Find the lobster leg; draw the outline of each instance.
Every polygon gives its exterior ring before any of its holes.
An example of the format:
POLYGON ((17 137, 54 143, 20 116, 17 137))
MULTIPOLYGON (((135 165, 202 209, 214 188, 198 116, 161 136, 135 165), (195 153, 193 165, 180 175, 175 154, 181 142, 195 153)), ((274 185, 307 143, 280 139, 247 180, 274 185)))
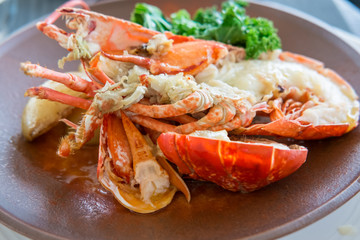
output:
POLYGON ((39 77, 49 79, 63 84, 69 88, 75 91, 82 92, 86 93, 89 96, 95 96, 95 91, 99 88, 92 82, 84 79, 76 75, 69 73, 63 73, 51 70, 40 66, 36 64, 32 64, 28 62, 21 64, 21 68, 25 74, 34 77, 39 77))
POLYGON ((242 126, 246 126, 250 124, 252 120, 255 115, 255 113, 251 114, 249 118, 249 114, 245 114, 241 113, 238 112, 232 120, 222 125, 214 126, 209 129, 212 131, 218 131, 223 130, 230 131, 234 129, 238 128, 242 126))
POLYGON ((159 132, 169 132, 174 131, 176 127, 170 124, 168 124, 152 118, 139 115, 137 115, 129 114, 130 119, 134 122, 140 125, 156 131, 159 132))
POLYGON ((190 116, 185 114, 186 115, 182 115, 168 118, 168 120, 173 120, 171 121, 179 122, 181 124, 185 124, 197 121, 198 120, 190 116))
POLYGON ((213 107, 209 110, 209 113, 199 120, 195 122, 193 122, 178 126, 175 131, 179 133, 189 133, 193 132, 197 130, 202 130, 207 129, 217 124, 223 124, 231 120, 235 115, 235 109, 233 109, 225 103, 220 103, 220 104, 213 107))
POLYGON ((137 114, 154 118, 165 118, 177 116, 195 112, 196 111, 200 111, 208 109, 213 103, 207 95, 201 91, 196 91, 185 98, 173 104, 159 105, 148 105, 137 103, 131 105, 127 110, 128 110, 137 114), (203 106, 199 106, 200 103, 203 106))
POLYGON ((94 114, 94 110, 90 108, 85 114, 75 132, 70 133, 61 140, 58 149, 57 154, 62 157, 66 157, 73 153, 74 151, 79 149, 86 143, 91 140, 95 133, 96 129, 98 129, 102 122, 102 119, 95 115, 94 114))
POLYGON ((35 96, 41 99, 45 99, 62 103, 83 109, 88 109, 93 101, 85 99, 79 97, 73 96, 45 87, 32 87, 27 90, 24 95, 32 97, 35 96))
POLYGON ((149 69, 151 73, 156 75, 161 73, 172 74, 176 74, 183 71, 178 66, 174 66, 164 63, 158 61, 153 59, 134 55, 117 55, 104 52, 102 54, 110 59, 123 62, 129 62, 145 68, 149 69))
POLYGON ((96 78, 99 81, 105 85, 107 83, 114 84, 115 82, 111 79, 101 70, 99 66, 100 58, 100 54, 96 54, 91 60, 88 67, 85 67, 86 71, 91 74, 91 76, 96 78))
POLYGON ((268 111, 268 104, 263 102, 261 103, 256 104, 252 106, 247 102, 242 102, 242 104, 241 105, 236 107, 236 114, 231 121, 227 122, 224 124, 219 125, 211 127, 209 130, 214 131, 218 131, 222 130, 231 131, 238 128, 245 127, 251 124, 252 120, 256 116, 256 112, 261 111, 268 111))

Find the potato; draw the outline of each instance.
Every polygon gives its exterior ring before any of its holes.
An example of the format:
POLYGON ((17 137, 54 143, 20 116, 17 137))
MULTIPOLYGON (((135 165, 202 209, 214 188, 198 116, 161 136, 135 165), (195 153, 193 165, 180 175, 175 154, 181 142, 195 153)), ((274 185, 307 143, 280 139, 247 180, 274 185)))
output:
MULTIPOLYGON (((31 97, 28 102, 24 109, 22 116, 22 134, 27 140, 31 141, 42 134, 46 132, 56 125, 59 121, 61 119, 65 117, 71 113, 74 107, 64 104, 47 100, 31 97)), ((41 85, 58 91, 64 93, 74 96, 81 97, 87 96, 83 93, 74 91, 68 88, 62 84, 52 81, 48 80, 41 85)), ((74 73, 77 74, 82 74, 80 73, 74 73)))

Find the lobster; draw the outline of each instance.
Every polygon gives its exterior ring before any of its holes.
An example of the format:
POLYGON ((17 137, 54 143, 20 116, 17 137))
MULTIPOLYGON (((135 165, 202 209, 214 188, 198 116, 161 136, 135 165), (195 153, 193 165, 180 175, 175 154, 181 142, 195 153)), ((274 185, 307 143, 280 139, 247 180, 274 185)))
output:
POLYGON ((56 16, 37 24, 38 29, 70 52, 58 62, 61 68, 66 61, 79 60, 88 78, 68 73, 60 73, 29 62, 21 63, 21 68, 27 75, 49 79, 60 83, 75 91, 84 93, 85 97, 74 96, 41 86, 28 89, 24 95, 64 103, 86 111, 79 125, 63 119, 74 130, 62 139, 59 145, 58 154, 65 157, 79 149, 92 138, 96 129, 100 128, 98 178, 101 184, 110 191, 123 206, 137 212, 146 213, 158 210, 168 205, 177 190, 182 191, 189 202, 190 194, 184 182, 164 157, 176 165, 180 173, 195 179, 211 181, 230 191, 252 192, 292 174, 306 161, 307 148, 296 145, 288 146, 264 139, 230 140, 227 135, 264 135, 286 137, 297 139, 318 139, 343 135, 357 126, 359 115, 359 104, 356 93, 348 83, 332 70, 325 68, 321 62, 304 56, 279 50, 263 54, 259 59, 245 60, 244 49, 213 41, 201 40, 192 37, 178 36, 168 32, 162 34, 128 21, 81 9, 62 7, 56 13, 66 17, 67 26, 76 32, 68 33, 52 24, 56 16), (264 122, 257 122, 259 116, 265 118, 264 122), (146 132, 148 137, 144 137, 140 132, 146 132))

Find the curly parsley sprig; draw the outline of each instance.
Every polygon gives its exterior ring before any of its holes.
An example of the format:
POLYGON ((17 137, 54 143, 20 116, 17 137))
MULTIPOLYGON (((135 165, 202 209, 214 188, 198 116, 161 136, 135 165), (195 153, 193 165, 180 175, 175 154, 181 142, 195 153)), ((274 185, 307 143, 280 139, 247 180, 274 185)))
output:
POLYGON ((270 20, 263 18, 252 18, 246 15, 245 7, 248 3, 241 0, 230 0, 223 3, 219 11, 216 7, 204 8, 198 9, 192 18, 187 10, 183 9, 171 14, 169 18, 166 18, 160 9, 152 5, 144 3, 137 3, 131 15, 131 21, 142 25, 150 29, 162 32, 166 31, 170 31, 177 35, 192 36, 199 39, 214 40, 236 46, 245 48, 247 58, 258 58, 262 52, 266 52, 281 48, 281 42, 276 29, 270 20))

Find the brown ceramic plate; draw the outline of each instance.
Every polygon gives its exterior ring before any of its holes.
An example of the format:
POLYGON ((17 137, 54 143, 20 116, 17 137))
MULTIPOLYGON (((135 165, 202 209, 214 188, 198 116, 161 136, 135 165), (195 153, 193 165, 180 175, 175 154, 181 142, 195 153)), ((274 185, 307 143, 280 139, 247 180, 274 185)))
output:
MULTIPOLYGON (((56 68, 57 60, 67 53, 55 43, 40 33, 31 25, 10 38, 0 46, 0 184, 0 216, 1 222, 18 232, 35 239, 209 239, 238 239, 248 237, 259 239, 278 237, 301 228, 323 217, 344 203, 359 191, 360 159, 360 127, 342 137, 318 141, 300 142, 309 148, 308 160, 296 173, 259 191, 249 194, 233 193, 222 189, 210 183, 196 182, 188 182, 193 199, 189 205, 181 194, 177 194, 171 205, 155 214, 142 215, 130 212, 117 203, 115 199, 97 183, 95 173, 97 158, 97 147, 87 147, 68 159, 62 159, 54 155, 58 139, 65 131, 64 127, 60 126, 29 144, 21 135, 20 122, 22 111, 27 99, 22 96, 26 88, 38 84, 40 80, 28 78, 19 71, 19 63, 27 60, 40 63, 50 68, 56 68)), ((283 49, 307 55, 325 62, 327 66, 336 70, 343 76, 360 92, 360 57, 354 50, 324 27, 289 12, 281 9, 254 3, 249 6, 248 13, 254 16, 262 16, 273 20, 282 38, 283 49)), ((132 1, 102 3, 93 7, 94 10, 124 18, 128 18, 135 2, 132 1)), ((170 1, 162 0, 155 3, 170 12, 185 7, 191 11, 199 7, 210 6, 217 1, 192 1, 186 0, 170 1)))

